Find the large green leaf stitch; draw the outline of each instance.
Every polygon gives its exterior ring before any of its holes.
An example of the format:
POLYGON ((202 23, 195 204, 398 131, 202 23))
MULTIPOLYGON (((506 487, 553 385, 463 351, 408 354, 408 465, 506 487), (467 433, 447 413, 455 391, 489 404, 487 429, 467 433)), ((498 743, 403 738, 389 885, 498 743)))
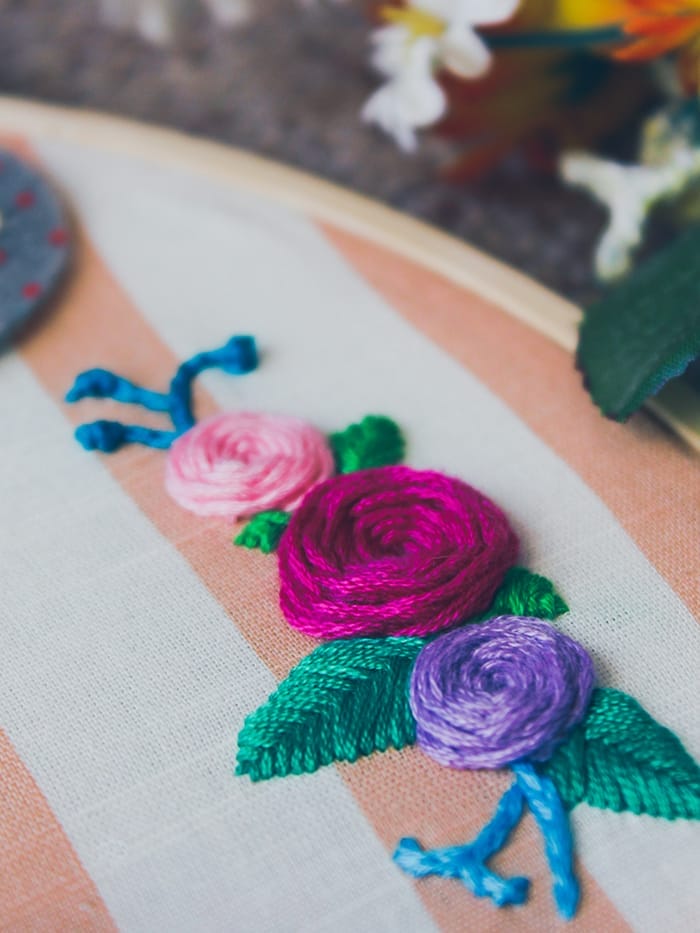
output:
POLYGON ((309 773, 338 760, 354 761, 361 756, 393 747, 399 749, 415 742, 415 724, 408 702, 408 681, 415 660, 424 642, 420 637, 346 639, 322 644, 296 666, 263 706, 247 718, 239 736, 237 774, 247 774, 255 781, 291 774, 309 773))
POLYGON ((586 719, 545 766, 545 771, 554 782, 566 806, 570 809, 582 802, 600 808, 644 814, 671 820, 679 818, 700 819, 700 769, 675 735, 657 722, 630 696, 613 689, 597 689, 594 694, 586 719))
MULTIPOLYGON (((308 773, 337 760, 355 761, 359 757, 392 747, 402 748, 415 742, 415 725, 408 701, 408 683, 413 664, 426 639, 415 637, 343 639, 323 644, 295 667, 263 706, 248 717, 240 734, 237 773, 247 774, 255 781, 290 774, 308 773)), ((523 568, 512 568, 506 576, 488 612, 470 622, 500 614, 526 615, 552 620, 568 609, 550 581, 523 568)))

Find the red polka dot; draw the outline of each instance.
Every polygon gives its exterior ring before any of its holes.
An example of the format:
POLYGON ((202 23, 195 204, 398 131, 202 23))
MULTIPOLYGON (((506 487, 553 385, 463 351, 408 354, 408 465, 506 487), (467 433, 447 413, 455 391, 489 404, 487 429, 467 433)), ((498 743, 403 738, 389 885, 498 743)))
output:
POLYGON ((0 266, 2 266, 7 260, 7 254, 5 250, 1 249, 0 250, 0 266))
POLYGON ((36 282, 31 282, 24 285, 22 292, 23 297, 30 300, 35 298, 39 296, 42 290, 41 285, 36 282))
POLYGON ((18 208, 28 208, 34 205, 35 201, 35 196, 33 192, 29 190, 24 190, 18 194, 15 200, 15 203, 18 208))
POLYGON ((58 247, 66 245, 68 238, 68 232, 63 228, 54 228, 49 235, 49 241, 51 245, 58 247))

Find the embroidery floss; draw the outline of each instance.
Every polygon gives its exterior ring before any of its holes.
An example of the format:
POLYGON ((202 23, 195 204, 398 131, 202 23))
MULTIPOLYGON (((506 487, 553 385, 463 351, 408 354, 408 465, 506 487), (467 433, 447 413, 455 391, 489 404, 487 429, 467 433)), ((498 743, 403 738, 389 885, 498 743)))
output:
POLYGON ((584 718, 594 685, 594 666, 586 650, 542 620, 503 615, 480 625, 464 627, 440 637, 421 650, 411 678, 410 705, 417 723, 417 742, 424 751, 443 765, 460 769, 499 768, 524 758, 546 761, 572 728, 584 718))
POLYGON ((183 507, 202 516, 220 516, 232 521, 271 509, 293 509, 311 487, 330 476, 335 468, 333 454, 324 436, 309 424, 296 418, 245 412, 232 412, 216 415, 198 424, 179 437, 171 447, 166 466, 165 480, 167 492, 183 507))
POLYGON ((168 449, 177 437, 195 424, 192 395, 194 382, 201 373, 209 369, 220 369, 230 374, 241 375, 255 370, 259 362, 255 339, 247 335, 233 336, 222 348, 197 354, 179 366, 171 382, 169 392, 163 393, 146 389, 108 370, 97 368, 80 373, 65 397, 66 403, 75 404, 86 398, 112 399, 128 404, 139 405, 149 410, 168 414, 175 430, 156 430, 114 421, 101 420, 79 426, 75 433, 76 439, 84 449, 112 453, 128 443, 136 443, 160 449, 168 449))
POLYGON ((279 510, 272 510, 255 515, 252 519, 234 539, 234 544, 249 549, 259 549, 266 554, 270 554, 276 550, 280 539, 289 522, 290 514, 279 510))
POLYGON ((503 512, 490 500, 460 480, 439 473, 392 466, 333 477, 310 492, 292 517, 279 545, 280 605, 288 622, 306 634, 323 639, 363 635, 425 635, 448 628, 488 607, 508 568, 516 561, 518 542, 503 512))
POLYGON ((540 619, 503 616, 446 634, 426 645, 418 656, 411 677, 410 704, 415 720, 418 746, 440 763, 458 769, 497 768, 512 764, 517 782, 507 791, 488 827, 468 846, 425 853, 414 839, 401 840, 393 858, 406 871, 416 877, 434 874, 461 879, 475 894, 492 897, 498 904, 517 903, 523 892, 519 878, 504 886, 503 880, 488 877, 485 861, 499 850, 483 843, 486 838, 504 844, 520 817, 517 794, 528 804, 544 837, 546 854, 553 877, 553 895, 559 911, 566 919, 574 916, 579 898, 579 887, 573 871, 573 843, 566 813, 554 783, 524 758, 545 761, 583 719, 592 695, 595 675, 592 660, 584 648, 540 619))

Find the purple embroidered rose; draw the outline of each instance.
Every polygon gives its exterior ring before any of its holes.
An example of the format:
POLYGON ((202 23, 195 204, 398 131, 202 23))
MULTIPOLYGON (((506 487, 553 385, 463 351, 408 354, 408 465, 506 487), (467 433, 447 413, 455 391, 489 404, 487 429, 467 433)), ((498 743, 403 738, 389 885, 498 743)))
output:
POLYGON ((496 769, 524 759, 546 760, 571 729, 583 719, 594 687, 594 668, 589 654, 577 643, 542 620, 503 615, 479 625, 461 628, 440 637, 423 648, 413 669, 410 688, 410 705, 417 723, 417 742, 423 750, 440 763, 458 769, 496 769))

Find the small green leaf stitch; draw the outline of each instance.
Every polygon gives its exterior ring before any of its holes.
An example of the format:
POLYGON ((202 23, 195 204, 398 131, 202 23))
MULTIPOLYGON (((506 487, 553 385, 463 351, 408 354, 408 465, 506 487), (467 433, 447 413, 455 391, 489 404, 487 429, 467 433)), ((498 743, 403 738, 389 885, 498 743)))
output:
POLYGON ((497 592, 485 618, 501 615, 513 615, 537 618, 550 621, 569 611, 569 607, 557 592, 551 581, 544 577, 533 573, 522 567, 514 567, 508 571, 501 586, 497 592))
POLYGON ((338 473, 348 473, 360 470, 400 463, 403 459, 405 452, 405 441, 398 425, 386 416, 368 415, 358 424, 353 424, 344 430, 330 435, 329 439, 335 458, 338 473))
POLYGON ((257 514, 253 517, 234 540, 234 544, 240 546, 251 549, 259 548, 263 553, 269 554, 276 550, 282 535, 290 520, 290 514, 283 511, 273 510, 257 514))
POLYGON ((543 768, 556 785, 564 803, 570 809, 582 801, 599 808, 645 814, 670 820, 679 818, 700 819, 700 769, 675 735, 657 722, 630 696, 612 689, 597 689, 594 694, 586 719, 543 768))
POLYGON ((247 718, 240 733, 236 774, 249 774, 253 782, 290 774, 312 773, 322 766, 340 760, 353 761, 362 756, 393 747, 399 749, 415 742, 415 724, 408 702, 408 682, 415 659, 424 643, 424 639, 413 637, 341 639, 323 644, 296 666, 263 706, 247 718))

